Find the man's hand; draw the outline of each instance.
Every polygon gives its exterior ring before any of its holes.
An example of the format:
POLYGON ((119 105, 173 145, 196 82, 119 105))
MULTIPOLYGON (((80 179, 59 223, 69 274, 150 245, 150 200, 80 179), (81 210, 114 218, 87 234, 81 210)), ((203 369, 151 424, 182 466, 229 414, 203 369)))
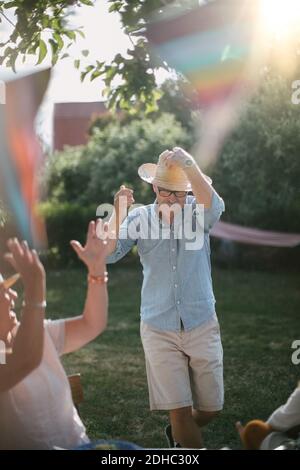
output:
POLYGON ((133 195, 133 190, 122 185, 119 191, 115 194, 114 199, 114 206, 115 210, 109 222, 109 226, 108 230, 109 234, 109 254, 115 250, 118 237, 119 237, 119 230, 121 225, 126 218, 128 209, 135 201, 133 195))
POLYGON ((131 206, 135 201, 133 195, 133 190, 129 188, 126 188, 126 186, 122 185, 119 191, 115 194, 114 199, 114 205, 117 212, 121 209, 119 208, 123 209, 123 205, 121 208, 121 204, 125 202, 124 207, 127 211, 127 208, 131 206))
POLYGON ((4 255, 5 259, 13 266, 16 271, 20 273, 24 287, 25 295, 25 301, 32 303, 36 302, 39 303, 45 300, 46 292, 46 276, 45 271, 36 251, 29 248, 26 241, 19 242, 16 238, 14 239, 10 239, 7 244, 10 251, 11 252, 4 255))
POLYGON ((94 220, 89 223, 85 247, 83 247, 78 241, 72 240, 71 245, 81 261, 86 265, 90 274, 94 276, 98 276, 103 275, 105 266, 105 260, 108 255, 109 247, 106 239, 108 236, 108 223, 103 224, 102 220, 99 218, 96 224, 94 220))
POLYGON ((174 147, 172 151, 167 151, 162 154, 162 159, 164 160, 167 167, 170 168, 173 166, 178 166, 182 169, 185 170, 185 169, 193 167, 195 165, 195 161, 193 157, 187 152, 183 149, 179 147, 174 147))

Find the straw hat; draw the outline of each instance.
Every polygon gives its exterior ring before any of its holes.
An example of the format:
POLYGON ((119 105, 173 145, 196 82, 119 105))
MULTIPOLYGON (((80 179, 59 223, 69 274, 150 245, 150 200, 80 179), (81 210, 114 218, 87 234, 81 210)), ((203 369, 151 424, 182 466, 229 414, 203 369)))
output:
MULTIPOLYGON (((142 164, 138 169, 138 173, 141 179, 146 182, 150 184, 154 184, 160 187, 171 190, 176 191, 191 191, 192 189, 191 185, 183 169, 181 169, 178 165, 174 165, 170 168, 167 167, 165 161, 163 157, 164 151, 159 157, 158 164, 148 163, 142 164)), ((205 178, 209 184, 212 184, 212 180, 208 176, 204 175, 205 178)))

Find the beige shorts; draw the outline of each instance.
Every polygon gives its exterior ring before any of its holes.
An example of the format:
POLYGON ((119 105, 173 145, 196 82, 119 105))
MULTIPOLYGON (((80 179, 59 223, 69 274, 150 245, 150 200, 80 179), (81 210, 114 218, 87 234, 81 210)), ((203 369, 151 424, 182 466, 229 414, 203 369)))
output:
POLYGON ((170 410, 190 406, 202 411, 218 411, 222 409, 224 400, 223 379, 223 352, 218 321, 216 315, 203 325, 191 330, 178 332, 158 330, 141 321, 141 337, 145 355, 150 405, 150 410, 170 410))

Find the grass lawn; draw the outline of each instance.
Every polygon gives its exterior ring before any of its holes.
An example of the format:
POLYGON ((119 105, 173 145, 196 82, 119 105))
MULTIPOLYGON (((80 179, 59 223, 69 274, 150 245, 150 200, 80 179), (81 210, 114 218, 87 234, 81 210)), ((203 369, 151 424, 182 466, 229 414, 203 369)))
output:
MULTIPOLYGON (((214 269, 213 273, 218 315, 221 326, 224 350, 225 406, 222 415, 204 430, 205 445, 209 448, 217 448, 227 445, 233 448, 240 448, 234 427, 235 420, 245 421, 254 418, 266 419, 272 411, 286 400, 300 377, 300 367, 291 363, 291 344, 296 339, 300 339, 299 322, 300 290, 300 276, 296 273, 269 273, 214 269)), ((140 267, 119 264, 110 268, 109 292, 110 296, 109 325, 103 335, 82 350, 64 357, 64 363, 68 373, 81 372, 86 401, 81 406, 82 417, 91 438, 119 438, 135 442, 145 447, 166 447, 163 428, 167 422, 167 412, 149 412, 148 396, 143 353, 139 335, 139 311, 142 276, 140 267)), ((79 314, 85 298, 85 271, 48 272, 48 314, 51 319, 79 314)))

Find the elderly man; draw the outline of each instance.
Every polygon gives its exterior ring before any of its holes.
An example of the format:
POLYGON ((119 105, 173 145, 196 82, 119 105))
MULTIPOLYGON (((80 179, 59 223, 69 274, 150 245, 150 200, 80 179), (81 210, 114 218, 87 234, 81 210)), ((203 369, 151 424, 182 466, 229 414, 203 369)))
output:
POLYGON ((141 337, 144 348, 151 410, 168 410, 171 424, 165 430, 171 447, 176 442, 182 447, 199 448, 203 446, 201 428, 219 413, 223 405, 223 382, 222 349, 219 326, 215 311, 215 301, 212 285, 210 259, 209 230, 224 210, 224 203, 212 187, 210 178, 204 175, 192 156, 182 149, 176 147, 172 151, 167 150, 160 155, 158 164, 144 164, 138 169, 139 176, 145 181, 153 185, 156 198, 153 204, 133 209, 126 218, 122 201, 129 207, 134 201, 132 190, 122 187, 115 197, 115 212, 110 221, 109 250, 111 254, 107 259, 107 264, 121 259, 136 243, 144 273, 141 301, 141 337), (196 241, 194 245, 182 221, 183 217, 186 224, 192 226, 196 241), (192 190, 193 196, 187 195, 192 190))

